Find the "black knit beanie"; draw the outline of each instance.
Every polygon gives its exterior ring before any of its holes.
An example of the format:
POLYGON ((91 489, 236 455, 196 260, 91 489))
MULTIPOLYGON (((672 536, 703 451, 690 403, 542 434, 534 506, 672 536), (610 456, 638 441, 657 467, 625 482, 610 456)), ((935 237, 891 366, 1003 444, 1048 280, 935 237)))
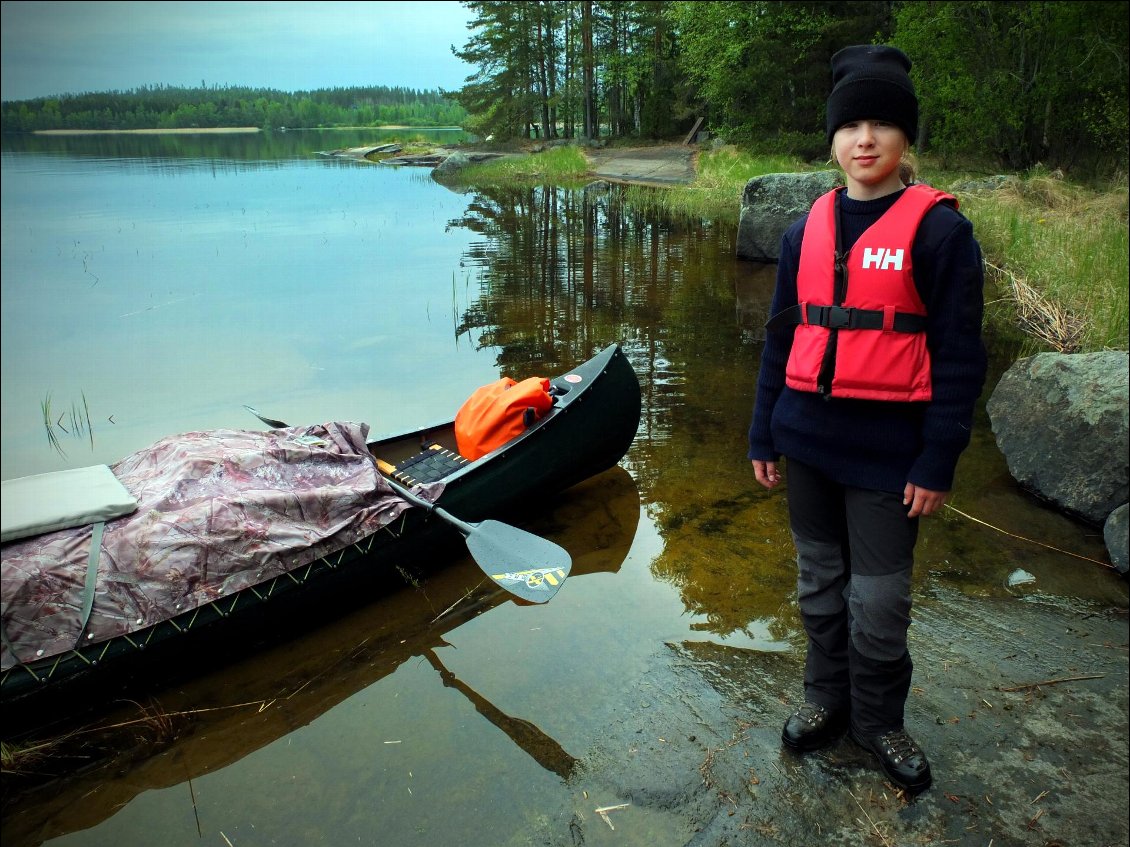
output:
POLYGON ((837 52, 831 59, 833 89, 827 101, 827 137, 830 144, 836 130, 848 122, 860 120, 882 120, 892 123, 903 130, 912 145, 916 139, 918 123, 918 104, 913 84, 908 74, 911 67, 910 59, 901 51, 893 47, 877 45, 860 45, 846 47, 837 52))

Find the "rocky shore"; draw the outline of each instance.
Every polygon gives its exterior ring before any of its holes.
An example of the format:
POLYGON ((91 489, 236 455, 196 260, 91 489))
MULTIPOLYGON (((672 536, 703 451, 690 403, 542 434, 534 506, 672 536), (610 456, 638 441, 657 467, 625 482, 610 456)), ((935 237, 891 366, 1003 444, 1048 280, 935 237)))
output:
MULTIPOLYGON (((973 845, 999 847, 1066 845, 1117 847, 1128 844, 1127 608, 1072 608, 1047 597, 992 599, 969 597, 950 590, 934 590, 917 599, 910 644, 916 664, 907 725, 929 754, 935 775, 933 788, 911 800, 888 784, 872 758, 848 739, 822 752, 800 757, 782 749, 780 730, 802 671, 803 654, 772 655, 700 643, 673 644, 655 659, 640 688, 639 705, 623 721, 606 728, 607 742, 584 757, 574 787, 577 799, 574 821, 586 845, 795 845, 799 847, 834 845, 973 845), (613 815, 614 832, 597 816, 582 814, 581 791, 610 802, 631 804, 613 815)), ((567 845, 559 831, 543 843, 567 845)))

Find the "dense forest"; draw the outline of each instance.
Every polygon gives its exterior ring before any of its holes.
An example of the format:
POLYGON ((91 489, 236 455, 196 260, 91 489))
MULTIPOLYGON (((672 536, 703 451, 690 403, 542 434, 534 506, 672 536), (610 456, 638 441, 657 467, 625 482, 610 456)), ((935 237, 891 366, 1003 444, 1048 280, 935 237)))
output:
POLYGON ((478 70, 455 97, 470 113, 468 129, 497 137, 535 135, 591 138, 597 135, 667 137, 688 131, 700 116, 711 133, 758 150, 813 157, 828 156, 823 134, 824 101, 831 86, 829 60, 842 45, 881 42, 903 48, 913 60, 922 118, 918 148, 944 158, 995 162, 1012 169, 1070 167, 1126 172, 1128 127, 1128 2, 1011 2, 1007 0, 778 2, 645 0, 541 0, 529 2, 464 2, 474 15, 467 45, 456 53, 478 70))
POLYGON ((910 54, 922 112, 918 149, 953 164, 989 163, 1018 171, 1036 166, 1110 174, 1127 173, 1130 46, 1130 2, 1022 2, 1011 0, 828 0, 824 2, 751 2, 739 0, 479 0, 463 3, 473 13, 466 42, 452 49, 474 69, 460 91, 418 91, 377 86, 290 93, 242 88, 145 88, 125 93, 85 94, 2 104, 3 131, 55 128, 161 128, 231 126, 288 127, 410 125, 460 125, 485 138, 593 139, 599 137, 669 139, 688 132, 700 118, 710 134, 761 152, 791 154, 813 159, 828 155, 822 131, 824 102, 830 87, 829 59, 838 48, 852 43, 888 43, 910 54))
POLYGON ((168 129, 249 126, 264 128, 403 125, 412 126, 459 126, 467 121, 466 110, 440 92, 378 86, 339 88, 290 93, 273 90, 232 87, 191 88, 158 86, 124 92, 88 93, 3 103, 0 124, 5 132, 25 132, 49 129, 168 129))

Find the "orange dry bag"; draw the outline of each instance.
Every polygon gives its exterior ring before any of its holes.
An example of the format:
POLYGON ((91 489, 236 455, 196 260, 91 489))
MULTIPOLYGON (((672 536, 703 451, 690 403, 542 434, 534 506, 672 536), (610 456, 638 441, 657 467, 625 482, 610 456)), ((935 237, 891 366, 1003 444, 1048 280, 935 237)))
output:
POLYGON ((473 461, 501 446, 523 432, 550 409, 554 400, 549 393, 550 383, 548 379, 533 377, 517 382, 507 376, 497 381, 477 389, 460 409, 455 418, 455 433, 459 453, 469 461, 473 461))

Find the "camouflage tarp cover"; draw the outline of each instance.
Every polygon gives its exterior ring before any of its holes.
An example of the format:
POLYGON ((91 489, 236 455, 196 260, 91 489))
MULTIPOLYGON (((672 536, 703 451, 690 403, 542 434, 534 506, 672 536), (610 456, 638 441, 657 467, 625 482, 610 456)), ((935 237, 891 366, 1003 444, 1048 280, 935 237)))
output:
MULTIPOLYGON (((367 424, 331 423, 263 432, 227 430, 188 433, 167 438, 110 466, 114 474, 138 501, 137 512, 105 523, 93 608, 88 625, 81 633, 81 612, 92 527, 79 527, 6 543, 2 547, 3 668, 70 650, 81 637, 92 644, 142 629, 345 548, 394 520, 408 506, 382 480, 366 447, 367 424)), ((431 486, 423 495, 433 500, 443 486, 431 486)))

